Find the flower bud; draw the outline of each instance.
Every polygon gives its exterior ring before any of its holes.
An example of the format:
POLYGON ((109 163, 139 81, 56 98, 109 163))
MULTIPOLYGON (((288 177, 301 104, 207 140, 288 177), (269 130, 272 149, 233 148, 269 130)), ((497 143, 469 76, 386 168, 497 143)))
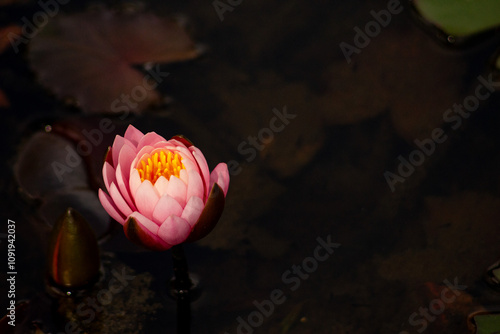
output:
POLYGON ((77 212, 72 208, 68 208, 64 214, 58 220, 53 229, 49 240, 48 267, 49 275, 53 282, 60 286, 67 288, 81 288, 97 280, 100 266, 99 251, 97 240, 94 233, 82 215, 77 212))

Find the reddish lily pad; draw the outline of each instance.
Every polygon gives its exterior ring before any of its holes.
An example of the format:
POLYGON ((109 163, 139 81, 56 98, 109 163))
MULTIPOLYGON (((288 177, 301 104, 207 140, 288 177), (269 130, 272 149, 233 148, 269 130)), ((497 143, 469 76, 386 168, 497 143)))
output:
POLYGON ((192 59, 200 53, 181 25, 173 20, 168 20, 149 13, 119 13, 107 10, 101 10, 70 15, 60 14, 48 23, 31 42, 29 55, 32 66, 38 76, 41 83, 52 90, 59 98, 72 97, 85 112, 139 112, 160 102, 160 95, 155 88, 165 79, 168 73, 160 71, 158 67, 149 68, 146 75, 130 66, 148 63, 166 63, 192 59))

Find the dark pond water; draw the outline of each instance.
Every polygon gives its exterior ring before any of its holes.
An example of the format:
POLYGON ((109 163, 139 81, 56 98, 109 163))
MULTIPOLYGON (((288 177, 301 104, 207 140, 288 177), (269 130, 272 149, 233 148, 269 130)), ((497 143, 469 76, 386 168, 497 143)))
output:
MULTIPOLYGON (((211 169, 220 161, 232 161, 233 171, 224 213, 214 231, 204 239, 184 246, 190 269, 201 281, 202 294, 192 305, 192 333, 346 333, 472 333, 466 318, 475 311, 500 308, 500 293, 484 282, 485 270, 500 257, 500 113, 500 100, 490 64, 500 41, 495 37, 463 50, 444 46, 418 25, 405 1, 383 29, 371 31, 371 38, 354 40, 358 31, 375 18, 369 11, 387 9, 387 1, 275 1, 234 1, 220 17, 211 1, 144 2, 143 8, 161 17, 182 13, 193 40, 204 45, 205 53, 196 59, 159 66, 161 73, 169 73, 156 89, 169 102, 136 115, 95 113, 86 114, 38 83, 36 72, 31 70, 29 43, 21 45, 18 54, 9 48, 0 55, 0 88, 8 99, 2 106, 2 210, 5 227, 8 219, 15 221, 16 301, 30 300, 30 310, 17 314, 16 333, 35 333, 34 321, 40 329, 37 333, 176 333, 176 305, 167 295, 167 283, 173 274, 171 252, 149 252, 132 245, 100 209, 97 199, 101 158, 107 145, 130 124, 145 132, 155 131, 167 138, 182 132, 204 152, 211 169), (51 226, 68 205, 82 211, 99 236, 112 232, 100 241, 103 277, 95 287, 74 298, 50 297, 45 291, 47 237, 51 226), (61 131, 60 141, 97 128, 104 117, 111 120, 116 130, 106 135, 64 186, 51 182, 50 162, 66 158, 66 141, 54 143, 41 134, 48 125, 61 131), (87 298, 96 298, 118 271, 127 277, 123 289, 92 306, 87 298), (359 46, 346 57, 340 45, 359 46)), ((84 57, 76 56, 44 60, 48 69, 61 70, 62 83, 68 86, 84 77, 76 70, 84 57)), ((0 22, 6 27, 41 10, 34 2, 0 7, 0 22)), ((8 307, 7 228, 3 227, 0 235, 2 255, 1 288, 2 310, 8 307)), ((77 13, 97 4, 88 2, 60 4, 60 12, 77 13)), ((120 79, 102 70, 98 85, 118 85, 120 79)), ((126 5, 116 1, 106 5, 135 11, 138 5, 126 5)), ((82 84, 82 92, 93 88, 82 84)))

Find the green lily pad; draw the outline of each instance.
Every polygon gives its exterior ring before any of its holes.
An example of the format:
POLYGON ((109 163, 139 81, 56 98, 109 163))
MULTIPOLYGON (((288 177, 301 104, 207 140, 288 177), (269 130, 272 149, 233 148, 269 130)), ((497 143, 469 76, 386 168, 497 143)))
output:
POLYGON ((457 37, 464 37, 476 34, 500 26, 500 1, 496 0, 418 0, 414 2, 416 8, 424 18, 435 25, 448 34, 457 37))
POLYGON ((492 272, 495 277, 499 279, 500 282, 500 268, 496 268, 498 269, 494 269, 492 272))
POLYGON ((487 314, 483 315, 478 315, 473 318, 476 324, 477 329, 476 334, 496 334, 500 333, 500 314, 487 314))

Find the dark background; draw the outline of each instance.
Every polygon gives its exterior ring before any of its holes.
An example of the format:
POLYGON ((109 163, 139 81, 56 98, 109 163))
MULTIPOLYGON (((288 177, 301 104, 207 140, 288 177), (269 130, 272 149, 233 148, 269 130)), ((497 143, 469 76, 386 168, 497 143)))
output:
MULTIPOLYGON (((18 54, 8 49, 0 55, 0 88, 8 98, 9 105, 2 108, 2 210, 4 218, 16 221, 17 300, 30 299, 34 305, 51 305, 30 311, 28 318, 37 319, 48 328, 61 330, 51 316, 57 313, 54 302, 43 298, 46 242, 49 225, 39 208, 48 198, 28 198, 14 175, 15 165, 29 138, 47 125, 65 122, 90 130, 103 117, 113 118, 120 135, 129 122, 144 132, 155 131, 166 137, 183 132, 205 153, 211 169, 220 161, 237 160, 242 172, 232 176, 224 213, 214 232, 199 242, 185 246, 191 270, 199 276, 203 286, 202 297, 193 304, 193 333, 237 333, 238 317, 246 318, 257 309, 253 302, 269 299, 272 291, 280 288, 286 297, 254 332, 259 333, 412 333, 467 333, 467 315, 483 306, 499 305, 500 295, 483 283, 484 270, 500 256, 499 138, 499 94, 494 93, 455 130, 443 120, 443 114, 456 103, 460 104, 479 86, 478 75, 489 76, 493 54, 498 47, 498 36, 462 49, 445 46, 419 25, 404 1, 402 11, 347 63, 339 45, 342 41, 353 45, 356 25, 362 29, 373 18, 369 11, 386 9, 386 1, 243 1, 220 20, 210 1, 144 2, 144 8, 162 17, 180 13, 187 18, 187 28, 194 40, 206 46, 207 51, 196 60, 160 66, 171 74, 157 89, 172 100, 168 105, 121 120, 108 114, 85 115, 79 108, 65 104, 40 85, 27 60, 29 45, 18 54), (391 192, 383 173, 398 171, 400 154, 406 160, 417 148, 414 141, 428 139, 435 128, 442 128, 448 138, 391 192), (318 237, 326 238, 342 245, 292 291, 281 275, 314 254, 318 237), (274 109, 284 109, 297 116, 251 159, 237 147, 268 126, 274 109), (410 316, 439 296, 445 279, 468 287, 432 321, 409 322, 410 316)), ((165 296, 167 283, 172 274, 169 252, 155 253, 134 249, 118 227, 110 240, 102 241, 102 255, 106 270, 124 267, 138 277, 99 314, 88 330, 92 333, 174 333, 176 304, 165 296)), ((0 7, 2 25, 19 22, 19 18, 40 10, 34 2, 0 7)), ((83 12, 91 2, 72 2, 60 7, 65 13, 83 12)), ((34 176, 42 168, 36 155, 32 157, 34 176)), ((112 134, 103 141, 102 148, 112 143, 112 134)), ((65 205, 52 206, 54 216, 65 205)), ((119 1, 107 6, 124 6, 119 1)), ((110 222, 92 221, 97 226, 110 222)), ((20 332, 30 326, 18 325, 20 332)), ((6 254, 4 239, 1 250, 6 254)))

